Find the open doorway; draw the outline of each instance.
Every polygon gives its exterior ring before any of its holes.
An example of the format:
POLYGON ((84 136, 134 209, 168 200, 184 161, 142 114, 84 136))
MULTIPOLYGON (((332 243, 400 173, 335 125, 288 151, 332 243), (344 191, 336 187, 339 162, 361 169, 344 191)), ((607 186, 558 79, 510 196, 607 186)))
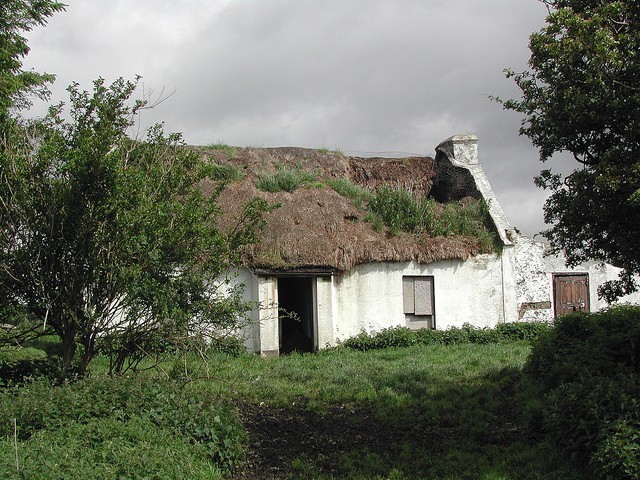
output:
POLYGON ((313 352, 315 348, 314 296, 313 291, 313 277, 299 277, 279 277, 277 286, 279 315, 279 348, 280 354, 288 354, 295 351, 300 352, 313 352))

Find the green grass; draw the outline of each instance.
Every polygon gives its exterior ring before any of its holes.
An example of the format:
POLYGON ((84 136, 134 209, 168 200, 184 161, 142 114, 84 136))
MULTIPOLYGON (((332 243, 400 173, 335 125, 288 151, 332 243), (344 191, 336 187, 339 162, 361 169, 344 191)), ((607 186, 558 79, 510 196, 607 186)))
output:
POLYGON ((227 158, 231 158, 235 155, 237 148, 226 144, 221 142, 211 144, 206 147, 213 150, 220 150, 224 152, 227 158))
POLYGON ((273 174, 260 174, 256 185, 258 189, 271 193, 282 192, 292 192, 301 187, 321 188, 322 184, 317 181, 318 176, 314 173, 305 170, 299 165, 291 166, 279 163, 275 165, 277 171, 273 174))
MULTIPOLYGON (((133 379, 108 380, 102 376, 105 365, 99 361, 92 365, 92 378, 52 390, 41 384, 21 394, 0 391, 0 402, 12 406, 0 415, 0 424, 13 417, 34 419, 35 435, 22 437, 18 446, 25 473, 39 470, 35 466, 63 459, 63 444, 82 450, 76 463, 83 473, 107 471, 106 476, 125 471, 144 472, 136 458, 148 454, 153 462, 176 451, 182 466, 195 478, 205 478, 209 469, 214 479, 218 468, 195 444, 177 447, 177 440, 199 434, 202 420, 191 422, 188 418, 209 418, 200 405, 247 404, 282 417, 284 422, 303 411, 320 422, 329 422, 338 414, 340 431, 364 431, 359 441, 351 441, 332 456, 316 455, 312 451, 286 459, 281 468, 288 478, 411 479, 577 479, 581 477, 561 460, 552 448, 537 438, 530 438, 523 427, 518 392, 522 366, 531 349, 527 341, 494 344, 424 345, 366 351, 336 347, 319 353, 272 358, 247 355, 236 358, 214 353, 203 363, 194 355, 165 358, 163 363, 133 379), (128 439, 121 451, 132 460, 114 459, 108 438, 128 439), (157 455, 147 451, 146 442, 156 434, 159 444, 157 455), (380 448, 375 441, 376 434, 389 436, 391 440, 380 448), (168 412, 158 417, 144 414, 151 411, 168 412), (88 434, 94 443, 83 440, 88 434), (108 470, 113 462, 117 470, 108 470), (173 384, 167 377, 180 381, 173 384)), ((13 453, 8 426, 4 425, 0 469, 12 469, 13 453)), ((304 437, 316 435, 313 431, 303 431, 304 437)))
POLYGON ((332 189, 342 196, 350 199, 357 208, 364 209, 373 196, 372 192, 354 183, 350 180, 345 178, 338 178, 336 179, 328 179, 326 182, 332 189))
POLYGON ((330 154, 343 155, 343 153, 340 149, 334 148, 336 149, 320 148, 316 150, 320 153, 326 154, 330 154))
POLYGON ((272 408, 285 408, 297 405, 325 416, 336 410, 370 411, 383 430, 397 428, 413 431, 413 436, 421 436, 421 430, 429 430, 438 440, 437 452, 432 451, 432 442, 422 445, 400 438, 397 445, 391 446, 388 454, 378 451, 364 451, 362 445, 354 445, 340 456, 340 476, 334 477, 322 472, 322 459, 301 456, 291 463, 292 478, 394 478, 403 479, 434 478, 467 479, 579 478, 544 442, 528 437, 522 427, 514 393, 521 369, 530 348, 526 342, 487 345, 417 346, 365 352, 339 349, 312 355, 293 355, 276 359, 263 359, 252 356, 216 362, 215 382, 202 382, 200 388, 213 389, 223 398, 235 398, 272 408))
POLYGON ((460 235, 476 237, 482 246, 483 251, 487 252, 499 250, 501 243, 491 219, 485 202, 472 200, 464 203, 454 202, 440 205, 432 198, 420 197, 405 189, 383 185, 378 190, 373 192, 362 187, 347 179, 328 179, 326 183, 339 194, 350 199, 357 208, 368 210, 364 220, 371 223, 375 231, 381 232, 387 229, 393 236, 404 232, 418 234, 427 233, 431 236, 443 236, 460 235))
POLYGON ((433 388, 435 379, 449 379, 454 374, 457 383, 480 382, 484 373, 508 367, 519 368, 529 350, 527 343, 511 343, 504 345, 492 345, 476 349, 474 345, 416 347, 363 352, 345 349, 334 349, 314 355, 302 355, 296 354, 274 359, 265 359, 250 355, 235 359, 219 357, 214 361, 216 382, 210 385, 221 389, 221 394, 226 397, 236 397, 258 402, 268 397, 270 404, 284 406, 302 398, 310 409, 322 409, 340 403, 366 402, 370 404, 383 403, 396 405, 422 404, 424 399, 415 396, 416 391, 408 392, 402 384, 408 382, 407 377, 413 377, 412 385, 419 385, 421 378, 433 388))
POLYGON ((243 172, 239 168, 234 165, 228 164, 212 164, 211 167, 211 173, 210 177, 214 180, 225 182, 233 182, 242 180, 243 176, 243 172))

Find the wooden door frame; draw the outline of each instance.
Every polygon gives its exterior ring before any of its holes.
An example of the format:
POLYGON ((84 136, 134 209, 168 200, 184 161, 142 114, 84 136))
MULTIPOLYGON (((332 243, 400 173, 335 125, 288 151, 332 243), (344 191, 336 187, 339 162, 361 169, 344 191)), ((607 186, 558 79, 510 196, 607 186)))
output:
POLYGON ((552 285, 553 305, 553 309, 554 319, 558 318, 557 304, 558 300, 558 295, 556 281, 557 278, 566 277, 584 277, 586 280, 585 284, 586 288, 586 312, 590 312, 591 308, 590 301, 590 296, 589 273, 587 272, 561 272, 557 273, 552 273, 552 285))

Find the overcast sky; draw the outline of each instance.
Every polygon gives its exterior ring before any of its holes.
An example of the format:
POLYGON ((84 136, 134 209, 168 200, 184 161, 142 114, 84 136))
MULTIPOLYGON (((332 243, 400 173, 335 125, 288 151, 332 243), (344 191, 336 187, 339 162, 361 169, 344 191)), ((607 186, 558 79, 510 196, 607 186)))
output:
POLYGON ((48 25, 29 34, 31 51, 24 64, 29 68, 57 74, 52 101, 65 100, 65 87, 76 80, 86 90, 94 79, 101 76, 110 82, 120 76, 130 79, 142 74, 144 89, 154 97, 173 94, 153 110, 144 113, 144 122, 165 121, 167 130, 182 132, 188 144, 203 145, 220 142, 237 146, 290 146, 337 149, 347 154, 365 156, 395 152, 434 156, 434 148, 443 140, 459 132, 478 135, 480 161, 511 223, 529 236, 543 229, 542 210, 545 194, 533 185, 533 178, 542 166, 528 138, 517 135, 521 117, 491 101, 487 96, 516 97, 520 91, 503 75, 503 68, 524 69, 529 56, 528 36, 543 26, 546 8, 535 0, 68 0, 67 11, 51 17, 48 25))

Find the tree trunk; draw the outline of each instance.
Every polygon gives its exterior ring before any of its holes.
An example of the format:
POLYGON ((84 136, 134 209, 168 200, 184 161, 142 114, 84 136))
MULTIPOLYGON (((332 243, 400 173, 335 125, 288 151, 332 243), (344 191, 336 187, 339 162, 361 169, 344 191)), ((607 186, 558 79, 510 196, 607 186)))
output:
POLYGON ((81 373, 85 373, 90 362, 96 355, 95 341, 94 337, 90 334, 86 334, 82 340, 84 351, 83 351, 79 366, 81 373))
POLYGON ((71 369, 76 351, 77 346, 75 340, 75 329, 66 328, 62 337, 63 357, 63 367, 65 371, 69 371, 71 369))

